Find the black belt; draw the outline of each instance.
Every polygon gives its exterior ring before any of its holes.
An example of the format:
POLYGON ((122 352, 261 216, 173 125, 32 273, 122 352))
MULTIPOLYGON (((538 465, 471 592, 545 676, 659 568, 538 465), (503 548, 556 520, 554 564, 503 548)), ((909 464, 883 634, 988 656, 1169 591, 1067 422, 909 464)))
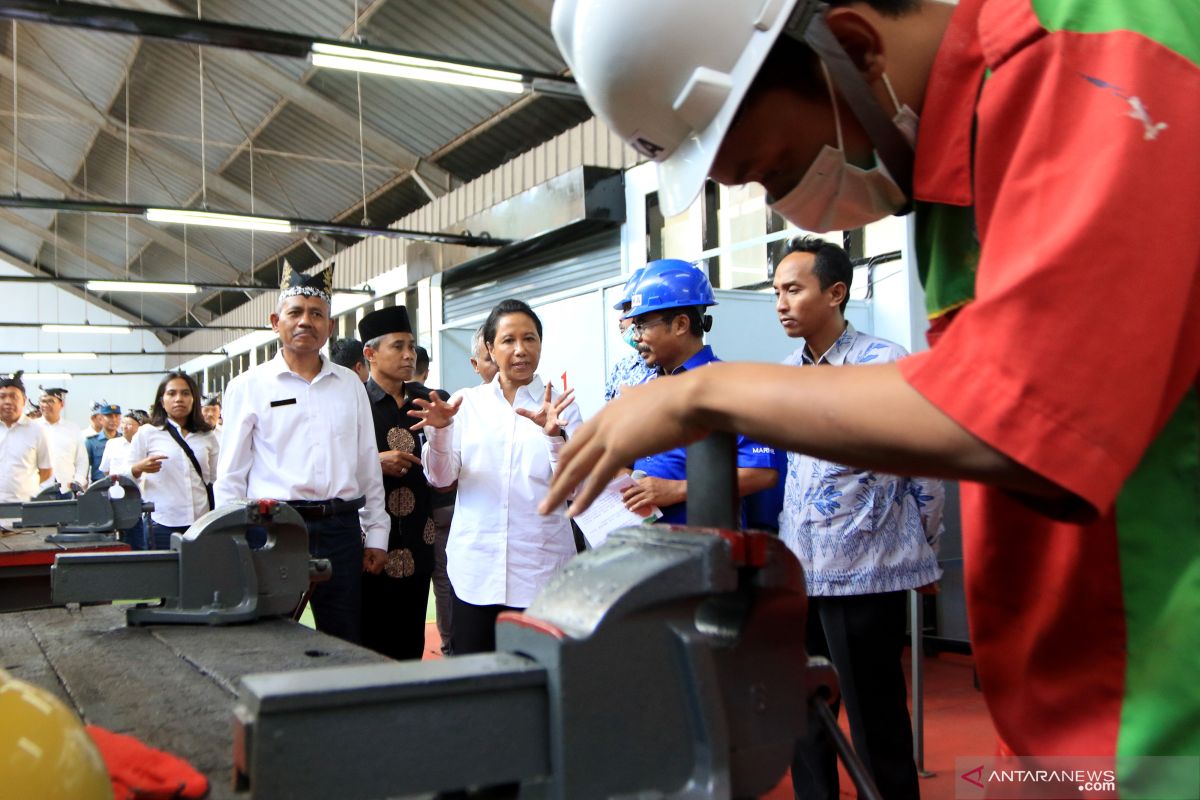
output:
POLYGON ((359 497, 351 500, 336 499, 320 501, 292 500, 286 501, 288 505, 296 509, 302 518, 311 519, 330 517, 357 511, 365 506, 365 497, 359 497))

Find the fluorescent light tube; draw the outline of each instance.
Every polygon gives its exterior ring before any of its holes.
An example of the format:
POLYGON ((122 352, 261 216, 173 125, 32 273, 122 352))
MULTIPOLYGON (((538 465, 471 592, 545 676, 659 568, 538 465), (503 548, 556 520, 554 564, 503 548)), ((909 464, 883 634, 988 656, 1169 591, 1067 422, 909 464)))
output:
POLYGON ((152 222, 187 224, 281 233, 289 233, 293 230, 291 222, 274 218, 260 217, 178 209, 148 208, 145 213, 145 218, 152 222))
POLYGON ((32 360, 93 360, 97 358, 96 352, 68 352, 48 351, 46 352, 28 352, 24 353, 24 358, 32 360))
POLYGON ((86 284, 87 290, 95 292, 135 292, 173 294, 193 294, 198 291, 197 287, 191 284, 175 283, 106 280, 92 280, 86 284))
POLYGON ((129 334, 133 331, 127 326, 98 325, 82 324, 42 324, 41 331, 49 333, 75 333, 98 334, 111 334, 116 335, 129 334))
POLYGON ((322 43, 313 43, 310 60, 314 66, 385 75, 395 77, 434 82, 519 94, 525 91, 521 75, 517 73, 443 61, 402 55, 360 48, 322 43))

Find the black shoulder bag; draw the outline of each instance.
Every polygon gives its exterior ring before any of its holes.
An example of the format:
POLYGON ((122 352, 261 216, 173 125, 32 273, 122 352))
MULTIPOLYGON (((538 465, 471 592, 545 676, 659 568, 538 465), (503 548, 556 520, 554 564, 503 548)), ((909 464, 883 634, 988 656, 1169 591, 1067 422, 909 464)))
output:
POLYGON ((212 484, 204 481, 204 476, 198 460, 194 452, 184 439, 176 428, 169 421, 164 424, 165 429, 179 445, 187 455, 201 481, 205 487, 210 512, 215 508, 215 504, 214 493, 212 484))

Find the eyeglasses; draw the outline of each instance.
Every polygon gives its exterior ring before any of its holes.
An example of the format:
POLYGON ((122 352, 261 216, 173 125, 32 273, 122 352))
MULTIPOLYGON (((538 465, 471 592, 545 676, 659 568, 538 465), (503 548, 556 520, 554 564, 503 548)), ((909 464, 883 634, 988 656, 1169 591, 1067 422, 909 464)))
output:
POLYGON ((658 324, 665 324, 666 320, 662 317, 646 322, 638 322, 633 324, 632 329, 633 329, 635 338, 642 339, 647 329, 658 324))

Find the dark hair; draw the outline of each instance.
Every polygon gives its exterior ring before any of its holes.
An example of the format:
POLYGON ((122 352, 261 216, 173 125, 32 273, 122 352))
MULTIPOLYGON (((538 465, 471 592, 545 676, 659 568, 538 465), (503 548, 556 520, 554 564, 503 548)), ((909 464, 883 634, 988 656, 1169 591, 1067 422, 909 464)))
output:
POLYGON ((149 415, 143 410, 137 409, 133 409, 126 412, 123 417, 132 418, 137 424, 142 425, 149 423, 149 415))
POLYGON ((491 311, 485 322, 483 327, 485 343, 489 345, 494 344, 496 333, 500 319, 506 315, 519 313, 524 314, 532 320, 539 338, 543 337, 543 331, 541 321, 528 304, 520 300, 514 299, 506 299, 497 304, 491 311))
POLYGON ((353 338, 342 338, 333 340, 330 344, 330 357, 333 362, 348 369, 353 369, 356 364, 361 364, 366 361, 363 351, 363 343, 353 338))
MULTIPOLYGON (((748 99, 756 93, 771 88, 788 88, 797 90, 809 97, 827 97, 828 90, 819 65, 819 59, 815 51, 805 44, 785 34, 781 34, 763 62, 746 97, 748 99)), ((920 0, 865 0, 866 4, 883 16, 897 18, 916 10, 920 5, 920 0)), ((826 0, 831 7, 849 6, 855 0, 826 0)))
POLYGON ((187 373, 180 371, 172 371, 167 374, 158 386, 150 412, 149 422, 156 426, 164 428, 168 423, 169 416, 165 410, 162 400, 168 385, 173 380, 182 380, 186 382, 193 397, 193 403, 186 426, 186 431, 196 433, 212 431, 213 427, 206 422, 201 413, 200 391, 194 379, 187 373))
POLYGON ((696 337, 700 337, 711 329, 712 323, 712 317, 704 313, 705 308, 701 306, 688 306, 669 309, 664 316, 668 323, 676 316, 683 315, 688 319, 690 334, 696 337))
POLYGON ((222 397, 220 393, 214 393, 203 397, 202 404, 203 407, 218 407, 222 405, 222 397))
POLYGON ((428 351, 422 346, 415 346, 416 354, 415 366, 414 370, 416 374, 421 374, 429 370, 430 358, 428 351))
POLYGON ((840 310, 844 313, 849 299, 849 291, 853 282, 853 266, 847 253, 843 248, 826 240, 810 236, 798 236, 787 241, 781 260, 792 253, 809 253, 814 255, 813 273, 818 279, 821 290, 826 290, 835 283, 840 282, 845 284, 847 293, 840 306, 840 310))
POLYGON ((0 388, 15 388, 28 398, 26 390, 22 380, 23 370, 19 370, 9 375, 0 376, 0 388))

